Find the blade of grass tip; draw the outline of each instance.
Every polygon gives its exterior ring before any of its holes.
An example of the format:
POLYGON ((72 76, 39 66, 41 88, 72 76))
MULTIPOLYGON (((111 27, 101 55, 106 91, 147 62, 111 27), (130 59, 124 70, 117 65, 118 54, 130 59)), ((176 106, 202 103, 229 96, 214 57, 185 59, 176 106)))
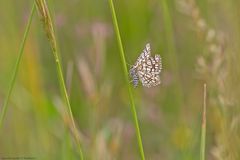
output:
POLYGON ((28 36, 30 28, 32 21, 33 16, 36 9, 35 4, 33 4, 33 6, 31 10, 30 16, 28 20, 27 24, 22 41, 20 47, 18 54, 17 60, 14 68, 12 77, 11 79, 9 88, 6 99, 5 100, 2 109, 0 117, 0 129, 1 129, 7 110, 10 97, 12 93, 13 88, 15 83, 17 74, 19 69, 19 67, 23 53, 26 42, 26 40, 28 36))
POLYGON ((145 160, 144 150, 143 148, 142 141, 139 124, 138 125, 138 120, 137 113, 135 105, 133 98, 133 96, 130 84, 129 85, 128 79, 127 62, 126 64, 125 56, 122 43, 119 29, 116 15, 113 2, 111 1, 113 0, 109 0, 110 9, 111 9, 112 18, 116 34, 119 48, 120 50, 120 55, 122 63, 122 65, 124 73, 125 80, 128 88, 129 98, 130 98, 131 108, 134 120, 135 127, 137 136, 138 144, 139 149, 141 157, 142 160, 145 160))
POLYGON ((200 160, 205 160, 205 151, 206 135, 206 100, 207 92, 206 94, 207 90, 206 92, 207 88, 207 86, 208 85, 204 84, 204 90, 203 105, 203 111, 202 116, 201 135, 201 139, 200 154, 200 160))
POLYGON ((52 48, 52 52, 54 56, 57 70, 59 82, 59 84, 61 88, 61 92, 63 96, 68 109, 68 112, 71 119, 71 125, 72 125, 74 130, 73 134, 77 142, 78 152, 79 150, 80 159, 83 160, 83 155, 81 146, 80 141, 80 139, 78 135, 78 131, 74 120, 72 111, 66 87, 63 76, 62 67, 60 60, 60 56, 58 52, 57 47, 56 39, 52 22, 50 14, 45 0, 35 0, 38 10, 40 14, 43 25, 45 31, 51 47, 52 48))

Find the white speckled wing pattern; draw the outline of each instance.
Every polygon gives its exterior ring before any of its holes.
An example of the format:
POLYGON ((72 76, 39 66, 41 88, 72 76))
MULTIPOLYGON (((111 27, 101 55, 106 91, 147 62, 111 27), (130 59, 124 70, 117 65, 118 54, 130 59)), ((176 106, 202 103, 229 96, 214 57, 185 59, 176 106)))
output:
POLYGON ((137 59, 137 60, 134 65, 130 68, 129 73, 130 71, 130 76, 132 77, 132 81, 135 88, 138 84, 138 81, 141 81, 142 85, 149 88, 150 87, 156 86, 160 84, 161 83, 160 78, 160 73, 162 69, 162 64, 160 55, 156 55, 153 57, 151 57, 150 53, 151 49, 150 48, 150 44, 148 43, 143 51, 137 59))

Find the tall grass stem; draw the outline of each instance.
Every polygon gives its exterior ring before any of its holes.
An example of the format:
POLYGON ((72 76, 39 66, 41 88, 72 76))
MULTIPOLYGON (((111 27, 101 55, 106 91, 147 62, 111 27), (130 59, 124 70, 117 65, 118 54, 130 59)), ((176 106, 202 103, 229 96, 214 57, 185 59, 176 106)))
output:
POLYGON ((177 59, 176 48, 174 36, 174 31, 173 22, 171 14, 169 5, 167 3, 171 1, 165 0, 161 0, 159 1, 162 9, 163 15, 164 29, 166 40, 166 44, 168 52, 167 57, 168 55, 167 59, 168 59, 170 64, 169 67, 174 73, 175 74, 176 88, 175 94, 177 95, 175 98, 175 100, 180 104, 178 105, 183 105, 182 103, 183 98, 182 89, 180 83, 179 67, 177 59))
POLYGON ((206 104, 207 90, 207 86, 205 82, 204 87, 203 103, 202 123, 201 128, 202 128, 201 131, 201 139, 200 154, 200 160, 205 160, 205 148, 206 144, 205 146, 206 140, 206 104))
POLYGON ((35 4, 33 4, 33 6, 31 10, 30 16, 28 20, 27 24, 23 37, 18 54, 17 60, 14 68, 8 91, 7 96, 4 102, 1 113, 0 118, 0 129, 2 128, 3 122, 5 118, 9 102, 9 100, 11 96, 12 92, 16 79, 20 64, 23 54, 24 49, 26 42, 26 40, 28 36, 34 13, 36 9, 35 4))
POLYGON ((122 65, 124 73, 125 80, 128 88, 128 92, 130 100, 131 105, 131 109, 133 116, 136 132, 140 154, 142 160, 145 160, 144 150, 143 147, 141 135, 138 119, 137 113, 134 100, 132 91, 128 78, 128 74, 127 65, 126 61, 123 47, 122 42, 118 25, 118 23, 115 11, 114 5, 112 1, 113 0, 109 0, 109 3, 111 11, 114 27, 116 33, 118 45, 119 46, 121 61, 122 61, 122 65))
POLYGON ((49 11, 45 0, 35 0, 39 12, 42 20, 44 29, 46 33, 48 39, 50 43, 51 49, 52 47, 52 52, 54 56, 57 70, 59 81, 59 82, 64 99, 68 109, 69 115, 71 119, 71 123, 73 128, 74 129, 73 134, 76 140, 79 153, 80 157, 81 160, 83 160, 83 155, 81 146, 80 141, 80 139, 78 135, 78 131, 74 120, 72 111, 70 101, 68 96, 63 74, 62 67, 60 60, 60 56, 57 49, 57 44, 55 35, 53 25, 49 11))

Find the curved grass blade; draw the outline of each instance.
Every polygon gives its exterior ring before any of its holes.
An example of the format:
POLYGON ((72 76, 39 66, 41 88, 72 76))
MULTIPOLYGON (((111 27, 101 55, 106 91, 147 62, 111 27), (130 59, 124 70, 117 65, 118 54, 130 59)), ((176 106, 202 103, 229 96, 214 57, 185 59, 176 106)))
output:
POLYGON ((81 146, 80 141, 80 139, 78 135, 78 131, 74 120, 72 111, 66 87, 63 76, 62 67, 60 60, 60 56, 58 52, 57 47, 56 39, 53 26, 51 17, 45 0, 35 0, 38 10, 40 14, 44 29, 49 42, 52 49, 52 52, 54 56, 55 60, 56 67, 57 69, 58 77, 61 89, 62 94, 68 109, 68 112, 71 119, 71 124, 73 128, 74 129, 73 134, 76 140, 79 153, 80 157, 81 160, 83 160, 83 155, 81 146))
POLYGON ((205 149, 206 143, 205 145, 206 141, 206 100, 207 92, 206 94, 207 87, 205 83, 204 85, 204 93, 203 106, 202 121, 201 137, 201 141, 200 152, 200 160, 205 160, 205 149))
POLYGON ((175 100, 179 106, 183 105, 183 95, 182 88, 180 83, 181 81, 179 73, 179 66, 177 58, 175 41, 174 36, 174 30, 173 21, 169 6, 170 1, 166 0, 161 0, 159 1, 161 6, 163 17, 164 29, 166 40, 166 45, 168 54, 167 55, 167 59, 170 60, 169 63, 169 68, 174 72, 175 78, 174 76, 175 82, 174 84, 175 90, 173 90, 173 91, 175 95, 175 100))
POLYGON ((20 47, 18 54, 17 60, 13 71, 13 74, 11 79, 9 88, 6 99, 5 98, 4 104, 2 108, 1 114, 0 117, 0 129, 1 129, 7 110, 10 97, 12 93, 13 88, 15 83, 17 74, 19 69, 19 67, 23 53, 27 37, 28 37, 29 32, 32 21, 33 16, 36 9, 35 6, 35 4, 33 4, 33 6, 31 10, 30 16, 28 20, 28 21, 24 34, 20 47))
POLYGON ((138 121, 137 113, 133 96, 130 84, 129 85, 128 74, 127 65, 124 52, 121 38, 119 29, 116 15, 113 2, 111 1, 113 0, 109 0, 109 4, 111 9, 112 18, 116 34, 121 57, 122 65, 124 73, 125 80, 128 88, 129 98, 130 98, 131 108, 133 116, 136 132, 137 135, 138 145, 141 157, 142 160, 145 160, 144 150, 143 147, 141 135, 140 129, 138 121))

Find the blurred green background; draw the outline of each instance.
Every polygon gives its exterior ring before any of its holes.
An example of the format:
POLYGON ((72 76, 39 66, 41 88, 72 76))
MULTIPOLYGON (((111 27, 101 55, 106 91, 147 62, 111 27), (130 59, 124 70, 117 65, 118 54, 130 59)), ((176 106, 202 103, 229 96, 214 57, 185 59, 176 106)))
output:
MULTIPOLYGON (((127 61, 130 65, 134 63, 147 42, 151 42, 152 54, 160 54, 163 62, 163 71, 161 75, 161 85, 153 88, 145 88, 141 86, 134 89, 134 99, 136 103, 146 159, 153 160, 194 160, 199 159, 200 146, 201 117, 203 101, 203 83, 207 84, 208 95, 207 106, 207 123, 206 160, 240 160, 240 119, 239 115, 240 77, 240 45, 240 23, 239 0, 114 0, 115 7, 127 61)), ((130 160, 140 159, 128 94, 127 87, 124 81, 124 76, 109 6, 107 0, 47 0, 54 24, 59 49, 63 66, 64 75, 74 115, 80 134, 85 159, 98 160, 115 160, 119 159, 130 160)), ((66 108, 61 97, 55 62, 38 14, 35 13, 18 73, 17 80, 10 101, 3 127, 0 132, 0 159, 4 157, 33 157, 37 159, 79 159, 74 138, 69 132, 69 118, 66 113, 66 108)), ((8 90, 11 76, 33 1, 0 0, 0 99, 1 109, 8 90)))

